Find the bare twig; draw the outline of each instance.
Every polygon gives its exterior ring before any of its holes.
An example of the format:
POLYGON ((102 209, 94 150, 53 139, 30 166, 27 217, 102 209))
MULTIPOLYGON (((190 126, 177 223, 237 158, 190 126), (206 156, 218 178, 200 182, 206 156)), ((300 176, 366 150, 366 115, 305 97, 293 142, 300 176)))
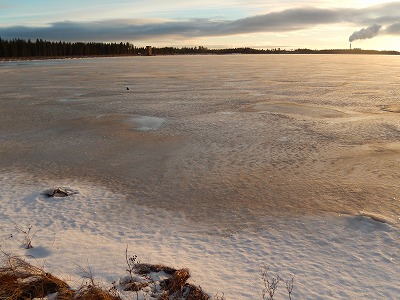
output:
POLYGON ((267 295, 269 296, 268 300, 273 300, 274 295, 278 287, 279 282, 283 279, 280 276, 269 278, 268 273, 268 268, 267 270, 263 270, 261 271, 262 279, 264 284, 264 288, 262 291, 262 296, 263 300, 265 300, 267 295))
POLYGON ((20 241, 24 246, 26 249, 30 249, 33 248, 32 241, 33 237, 35 236, 36 232, 36 230, 33 234, 32 231, 33 226, 31 225, 29 225, 28 230, 24 230, 19 227, 20 226, 15 225, 15 227, 20 233, 24 234, 24 237, 23 241, 20 241))
MULTIPOLYGON (((131 280, 132 284, 134 281, 133 275, 135 268, 136 270, 136 266, 139 262, 137 259, 137 255, 134 255, 131 257, 128 256, 128 244, 126 247, 125 256, 127 267, 126 271, 129 273, 131 280)), ((138 289, 135 290, 137 300, 139 299, 138 289)))
POLYGON ((289 300, 293 299, 291 297, 291 295, 293 290, 294 282, 294 275, 292 275, 291 279, 287 281, 285 281, 286 288, 289 296, 289 300))

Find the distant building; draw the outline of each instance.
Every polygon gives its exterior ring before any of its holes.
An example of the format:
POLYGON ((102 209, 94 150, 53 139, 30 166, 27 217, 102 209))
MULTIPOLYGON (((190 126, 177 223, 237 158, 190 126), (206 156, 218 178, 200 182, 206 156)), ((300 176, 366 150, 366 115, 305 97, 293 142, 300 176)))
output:
POLYGON ((146 52, 147 56, 152 56, 153 55, 152 50, 152 46, 146 46, 146 50, 147 54, 146 52))

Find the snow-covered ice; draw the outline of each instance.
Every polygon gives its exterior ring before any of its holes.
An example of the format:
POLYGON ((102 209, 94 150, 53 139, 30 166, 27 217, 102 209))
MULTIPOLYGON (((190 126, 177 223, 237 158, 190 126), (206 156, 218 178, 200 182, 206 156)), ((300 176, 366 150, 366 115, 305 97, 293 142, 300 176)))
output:
MULTIPOLYGON (((62 182, 80 193, 66 198, 48 198, 42 195, 42 191, 49 187, 55 186, 60 182, 44 181, 37 182, 34 178, 19 174, 7 173, 2 175, 0 191, 2 207, 0 227, 3 251, 19 255, 26 255, 26 259, 34 264, 44 265, 46 270, 66 280, 73 288, 82 283, 83 270, 91 270, 96 280, 107 286, 126 275, 125 251, 128 244, 130 254, 136 254, 141 262, 160 263, 176 267, 188 267, 192 274, 191 282, 197 284, 211 294, 224 293, 227 299, 260 299, 262 289, 261 268, 269 268, 271 275, 278 275, 287 279, 295 275, 293 296, 297 299, 395 299, 400 292, 400 288, 395 283, 400 271, 400 236, 398 228, 363 216, 329 215, 314 217, 306 216, 282 220, 269 215, 273 221, 271 227, 250 229, 229 233, 221 234, 199 224, 194 224, 183 215, 176 215, 164 210, 147 210, 142 207, 127 205, 123 195, 119 195, 88 183, 76 181, 66 181, 62 182), (21 245, 25 236, 15 228, 26 229, 30 226, 35 234, 32 239, 33 249, 26 250, 21 245)), ((282 285, 279 296, 284 299, 285 289, 282 285)))
MULTIPOLYGON (((82 283, 85 270, 91 270, 96 280, 107 286, 126 275, 125 247, 142 262, 191 269, 191 281, 212 295, 223 293, 227 299, 261 299, 262 283, 261 268, 287 279, 294 275, 293 299, 397 299, 400 291, 397 281, 400 274, 400 212, 398 179, 400 175, 400 125, 397 111, 382 109, 398 105, 397 69, 392 57, 349 56, 207 56, 93 59, 0 64, 0 243, 3 251, 24 257, 77 287, 82 283), (60 186, 75 192, 67 197, 46 197, 43 193, 60 186), (24 232, 31 227, 33 249, 24 249, 24 232), (371 60, 375 69, 371 72, 371 60)), ((286 299, 284 285, 278 289, 277 299, 286 299)))

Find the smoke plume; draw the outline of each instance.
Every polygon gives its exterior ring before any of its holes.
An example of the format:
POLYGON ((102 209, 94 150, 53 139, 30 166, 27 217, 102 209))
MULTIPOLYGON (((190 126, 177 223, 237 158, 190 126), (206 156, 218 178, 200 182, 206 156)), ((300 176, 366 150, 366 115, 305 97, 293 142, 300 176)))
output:
POLYGON ((362 28, 361 30, 357 31, 356 31, 349 37, 349 41, 352 42, 355 40, 368 39, 370 39, 374 37, 379 34, 380 30, 382 27, 381 25, 375 24, 373 25, 372 25, 367 28, 362 28))

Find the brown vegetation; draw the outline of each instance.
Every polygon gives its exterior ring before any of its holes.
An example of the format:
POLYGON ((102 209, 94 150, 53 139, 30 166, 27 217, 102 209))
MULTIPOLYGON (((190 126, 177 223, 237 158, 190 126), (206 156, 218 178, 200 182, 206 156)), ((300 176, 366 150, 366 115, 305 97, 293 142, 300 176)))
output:
POLYGON ((75 300, 121 300, 121 298, 115 293, 113 293, 95 285, 88 285, 81 287, 75 294, 73 298, 75 300))
MULTIPOLYGON (((50 274, 45 272, 42 268, 36 267, 17 257, 8 256, 4 267, 0 267, 0 299, 15 300, 23 300, 46 297, 46 296, 57 293, 56 299, 61 300, 121 300, 121 299, 115 286, 108 290, 97 285, 91 276, 86 284, 82 286, 77 290, 72 290, 66 282, 50 274)), ((125 287, 130 287, 125 291, 133 291, 137 292, 151 285, 156 286, 155 282, 151 280, 151 273, 163 272, 171 276, 159 282, 160 289, 152 294, 153 299, 177 299, 198 300, 210 300, 209 296, 203 292, 201 288, 186 282, 190 276, 188 269, 182 269, 178 270, 161 265, 141 264, 135 265, 135 273, 147 278, 150 282, 137 282, 132 279, 124 283, 125 287)))
MULTIPOLYGON (((173 299, 202 300, 207 300, 211 298, 200 288, 186 282, 190 277, 189 269, 176 269, 166 266, 157 264, 155 265, 151 264, 135 263, 134 268, 136 274, 139 274, 145 278, 148 278, 154 286, 155 282, 151 280, 151 273, 158 273, 162 272, 170 276, 169 278, 163 280, 159 283, 160 287, 159 295, 155 297, 160 300, 173 299)), ((142 282, 137 282, 133 281, 124 284, 130 288, 134 287, 136 289, 129 289, 137 291, 141 286, 146 287, 149 285, 142 282)))
POLYGON ((54 293, 58 293, 58 299, 64 300, 68 299, 72 299, 73 293, 66 283, 60 279, 50 274, 43 271, 43 269, 33 266, 21 259, 14 257, 10 257, 7 261, 7 266, 0 268, 0 298, 10 300, 21 300, 26 299, 41 298, 54 293))

